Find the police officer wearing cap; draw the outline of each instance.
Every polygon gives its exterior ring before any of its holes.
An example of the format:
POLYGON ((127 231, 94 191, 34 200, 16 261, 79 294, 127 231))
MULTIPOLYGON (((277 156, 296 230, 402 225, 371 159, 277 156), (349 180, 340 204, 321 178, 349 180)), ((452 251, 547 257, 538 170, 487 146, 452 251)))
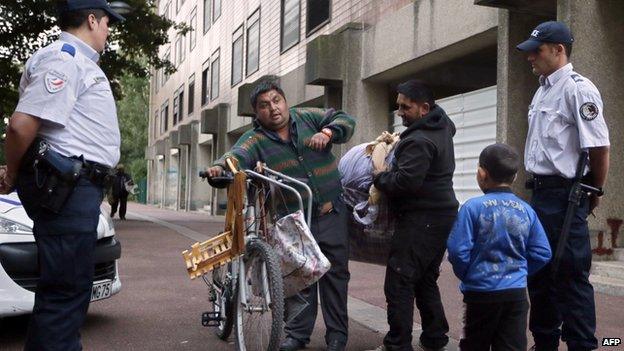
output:
POLYGON ((5 147, 7 164, 0 176, 0 192, 5 194, 16 189, 27 212, 34 222, 33 229, 37 247, 40 275, 35 294, 35 301, 25 345, 25 350, 82 350, 79 331, 84 321, 89 304, 94 273, 94 257, 97 227, 105 175, 119 160, 120 135, 115 104, 108 79, 98 65, 99 54, 104 50, 109 33, 109 25, 124 18, 112 10, 105 0, 68 0, 58 2, 59 13, 58 24, 62 31, 59 40, 37 51, 26 63, 19 87, 19 102, 7 128, 5 147), (30 156, 35 141, 39 145, 35 151, 48 157, 31 163, 30 156), (68 177, 60 171, 66 164, 78 166, 68 177), (40 191, 43 183, 52 195, 48 196, 40 191), (47 180, 55 178, 54 184, 47 180))
MULTIPOLYGON (((609 164, 609 135, 603 114, 603 104, 599 91, 589 79, 575 72, 569 61, 573 40, 570 30, 564 23, 551 21, 538 25, 527 40, 518 45, 517 49, 525 52, 535 74, 539 76, 540 86, 534 96, 528 111, 528 132, 525 149, 525 167, 531 178, 527 183, 532 190, 532 204, 546 230, 554 256, 568 204, 568 197, 581 152, 586 149, 589 154, 589 167, 585 170, 583 182, 601 189, 606 180, 609 164)), ((557 350, 560 338, 567 343, 569 350, 589 350, 597 348, 594 294, 593 288, 588 279, 592 256, 588 227, 586 217, 599 204, 600 196, 583 196, 576 211, 559 267, 553 275, 551 263, 529 280, 528 284, 531 306, 529 326, 535 340, 535 350, 557 350)))

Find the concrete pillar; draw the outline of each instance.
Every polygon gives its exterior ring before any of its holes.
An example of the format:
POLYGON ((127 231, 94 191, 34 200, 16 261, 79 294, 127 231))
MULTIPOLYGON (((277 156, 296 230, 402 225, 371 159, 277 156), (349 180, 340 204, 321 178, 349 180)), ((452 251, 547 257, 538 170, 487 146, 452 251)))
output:
MULTIPOLYGON (((528 126, 527 114, 529 105, 538 86, 538 78, 533 74, 524 54, 516 49, 516 45, 528 38, 532 30, 540 23, 548 19, 532 15, 513 12, 506 10, 499 10, 497 74, 497 141, 506 143, 513 146, 523 157, 528 126)), ((526 198, 530 195, 524 188, 526 174, 523 166, 513 187, 516 193, 526 198)))
MULTIPOLYGON (((611 158, 609 176, 605 189, 607 193, 596 213, 597 218, 589 222, 592 228, 609 230, 606 222, 607 218, 624 218, 624 184, 620 178, 624 171, 624 159, 621 155, 621 151, 624 147, 624 120, 621 115, 624 110, 624 94, 621 84, 624 74, 624 66, 621 61, 624 56, 624 43, 621 38, 624 28, 624 3, 620 0, 558 0, 558 19, 567 23, 570 27, 575 38, 571 59, 576 71, 588 78, 595 84, 601 93, 604 105, 604 114, 610 132, 611 152, 611 158)), ((624 242, 624 238, 619 238, 620 247, 624 242)))
POLYGON ((324 88, 324 107, 329 108, 342 109, 342 87, 326 86, 324 88))
POLYGON ((207 166, 205 165, 199 165, 198 162, 200 156, 199 153, 199 148, 198 139, 200 131, 199 129, 200 123, 192 123, 192 128, 190 150, 190 154, 189 177, 188 181, 189 203, 189 210, 198 210, 198 198, 200 194, 200 190, 199 183, 201 179, 198 176, 200 166, 207 166))

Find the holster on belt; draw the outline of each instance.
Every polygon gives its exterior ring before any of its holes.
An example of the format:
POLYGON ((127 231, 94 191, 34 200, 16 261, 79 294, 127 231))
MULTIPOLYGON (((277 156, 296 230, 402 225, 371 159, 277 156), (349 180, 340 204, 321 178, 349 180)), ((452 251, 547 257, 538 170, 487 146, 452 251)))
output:
POLYGON ((83 167, 83 161, 77 159, 64 156, 52 150, 47 142, 40 138, 36 138, 31 145, 24 156, 21 163, 21 170, 30 173, 34 173, 35 182, 40 194, 39 199, 39 205, 43 208, 47 209, 55 213, 59 213, 62 208, 74 189, 81 174, 83 167))

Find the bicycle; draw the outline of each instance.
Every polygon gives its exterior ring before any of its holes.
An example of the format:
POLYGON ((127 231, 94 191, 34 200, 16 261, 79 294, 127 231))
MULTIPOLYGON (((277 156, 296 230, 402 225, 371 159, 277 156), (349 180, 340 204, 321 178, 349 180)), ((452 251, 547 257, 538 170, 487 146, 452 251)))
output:
POLYGON ((202 325, 216 327, 216 335, 223 340, 227 340, 234 329, 236 346, 238 351, 279 350, 283 327, 284 307, 283 284, 279 258, 271 247, 264 239, 270 232, 266 222, 267 210, 266 185, 271 184, 294 194, 298 201, 299 208, 303 211, 304 207, 301 195, 295 188, 284 183, 293 183, 302 187, 308 193, 308 202, 307 223, 311 223, 312 193, 310 188, 303 182, 265 167, 263 169, 269 176, 250 170, 237 171, 234 162, 227 160, 232 173, 219 177, 208 178, 206 172, 200 172, 200 177, 207 178, 212 187, 219 188, 228 187, 228 210, 226 214, 226 229, 224 233, 203 243, 194 245, 191 252, 186 251, 187 267, 192 278, 191 267, 197 275, 201 274, 209 289, 209 298, 213 306, 213 311, 202 313, 202 325), (207 247, 216 247, 210 259, 202 258, 200 245, 205 245, 204 253, 208 251, 207 247), (205 274, 212 269, 211 279, 205 274), (191 262, 194 256, 197 262, 191 262), (204 259, 203 267, 200 259, 204 259))

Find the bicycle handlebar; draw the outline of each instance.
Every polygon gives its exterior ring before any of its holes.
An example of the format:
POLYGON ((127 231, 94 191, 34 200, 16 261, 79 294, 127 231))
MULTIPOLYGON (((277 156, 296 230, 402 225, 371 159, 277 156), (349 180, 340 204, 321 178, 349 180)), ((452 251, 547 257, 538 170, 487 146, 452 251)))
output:
POLYGON ((200 173, 199 171, 199 176, 204 179, 206 179, 214 181, 231 181, 233 180, 233 176, 232 175, 227 173, 223 175, 214 177, 210 177, 208 173, 203 171, 201 171, 200 173))
POLYGON ((208 183, 213 187, 222 189, 226 187, 232 182, 234 178, 231 172, 225 172, 227 171, 222 172, 222 175, 214 177, 210 177, 209 173, 205 171, 200 171, 198 176, 204 179, 207 179, 208 183))
MULTIPOLYGON (((304 188, 308 195, 307 222, 309 226, 311 222, 312 200, 312 192, 309 186, 306 184, 305 179, 300 179, 294 178, 273 170, 267 167, 264 168, 266 173, 275 176, 284 180, 287 182, 296 184, 304 188)), ((221 176, 214 177, 210 177, 209 173, 205 171, 199 171, 199 177, 206 179, 210 185, 216 188, 225 188, 232 182, 234 178, 232 173, 227 171, 223 171, 221 176)), ((299 207, 303 212, 304 208, 302 198, 300 193, 294 188, 252 170, 243 170, 246 174, 261 180, 269 182, 294 193, 298 200, 299 204, 299 207)))

